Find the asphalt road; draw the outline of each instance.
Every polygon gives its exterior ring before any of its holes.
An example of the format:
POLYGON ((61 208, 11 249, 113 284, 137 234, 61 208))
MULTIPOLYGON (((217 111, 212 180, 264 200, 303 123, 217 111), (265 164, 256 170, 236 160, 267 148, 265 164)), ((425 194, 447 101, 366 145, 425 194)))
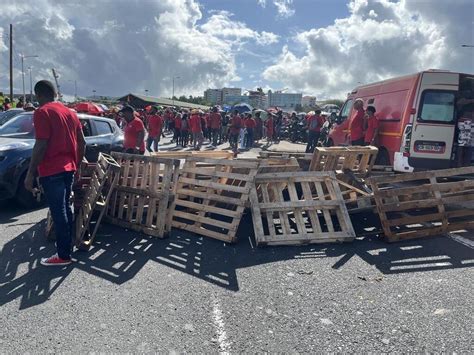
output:
MULTIPOLYGON (((63 268, 46 268, 39 265, 39 258, 49 256, 55 247, 42 236, 46 209, 27 212, 10 203, 2 203, 0 210, 0 353, 95 352, 191 352, 195 353, 286 352, 473 352, 474 348, 473 332, 474 250, 468 238, 456 239, 445 237, 391 244, 384 243, 376 238, 360 238, 349 244, 255 248, 250 215, 246 214, 238 234, 239 242, 233 245, 175 230, 169 239, 161 240, 104 224, 93 248, 88 252, 76 252, 74 265, 63 268)), ((360 233, 365 216, 355 216, 352 222, 360 233)))

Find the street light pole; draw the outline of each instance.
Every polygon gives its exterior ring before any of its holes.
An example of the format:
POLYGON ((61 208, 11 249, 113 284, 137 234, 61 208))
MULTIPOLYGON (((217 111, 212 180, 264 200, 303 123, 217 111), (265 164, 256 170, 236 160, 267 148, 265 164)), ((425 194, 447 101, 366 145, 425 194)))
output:
POLYGON ((23 103, 27 102, 26 101, 25 85, 25 81, 24 64, 24 59, 27 58, 36 58, 39 56, 37 55, 26 55, 26 56, 22 54, 21 56, 22 74, 23 93, 23 103))
POLYGON ((30 101, 32 101, 33 97, 33 93, 32 76, 32 67, 28 67, 30 79, 30 101))
POLYGON ((474 48, 474 45, 470 45, 464 44, 462 45, 461 46, 461 47, 470 48, 474 48))
POLYGON ((77 102, 77 80, 67 80, 70 82, 74 82, 74 101, 77 102))
POLYGON ((174 76, 172 82, 173 80, 172 91, 172 104, 174 107, 174 98, 175 94, 174 96, 175 88, 175 79, 180 79, 180 77, 178 76, 174 76))

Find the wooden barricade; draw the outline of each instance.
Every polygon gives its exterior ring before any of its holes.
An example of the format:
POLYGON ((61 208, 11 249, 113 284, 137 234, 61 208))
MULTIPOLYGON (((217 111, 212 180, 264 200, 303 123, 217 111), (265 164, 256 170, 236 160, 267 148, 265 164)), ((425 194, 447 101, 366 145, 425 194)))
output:
POLYGON ((99 153, 98 161, 92 173, 87 186, 84 191, 78 211, 75 218, 75 245, 80 249, 86 250, 89 249, 94 240, 109 201, 112 192, 118 180, 120 170, 120 166, 110 155, 99 153), (94 228, 91 232, 90 227, 95 212, 99 212, 95 224, 94 228))
POLYGON ((368 176, 370 173, 374 164, 378 152, 378 148, 371 146, 364 147, 354 146, 347 147, 316 147, 309 168, 310 171, 341 171, 341 172, 349 170, 362 176, 368 176))
POLYGON ((255 186, 250 192, 250 198, 255 234, 257 245, 292 245, 346 241, 351 241, 356 237, 335 176, 334 172, 286 172, 284 173, 270 173, 258 175, 255 180, 255 185, 261 188, 260 194, 255 186))
POLYGON ((376 206, 381 222, 385 237, 389 242, 440 235, 452 231, 474 227, 474 167, 466 167, 464 168, 450 169, 412 173, 407 174, 371 177, 369 181, 373 189, 376 206))
POLYGON ((231 243, 236 241, 236 234, 248 197, 250 190, 254 185, 254 178, 257 173, 258 161, 247 161, 190 157, 186 159, 178 181, 176 196, 171 208, 172 213, 171 222, 173 227, 231 243))
POLYGON ((120 176, 111 198, 106 218, 108 222, 153 236, 164 238, 171 228, 168 213, 170 202, 174 197, 174 191, 178 178, 179 160, 129 154, 113 152, 112 156, 117 159, 121 167, 120 176))
POLYGON ((155 156, 160 158, 177 159, 185 159, 189 157, 219 159, 231 159, 233 156, 233 152, 229 151, 221 150, 217 150, 215 151, 212 150, 208 151, 163 151, 155 152, 151 153, 151 156, 155 156))

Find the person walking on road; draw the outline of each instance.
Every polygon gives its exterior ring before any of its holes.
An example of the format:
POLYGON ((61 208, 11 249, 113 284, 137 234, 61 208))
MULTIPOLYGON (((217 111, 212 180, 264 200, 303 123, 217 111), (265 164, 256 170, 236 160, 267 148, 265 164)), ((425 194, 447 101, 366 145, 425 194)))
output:
POLYGON ((320 135, 321 129, 325 121, 321 114, 321 109, 315 110, 315 114, 310 116, 307 121, 308 139, 306 149, 306 153, 312 153, 316 147, 318 143, 320 135))
POLYGON ((201 122, 201 118, 198 111, 196 110, 192 110, 190 119, 189 120, 190 129, 193 137, 193 141, 194 149, 199 151, 203 142, 203 136, 201 122))
POLYGON ((209 124, 210 122, 212 145, 213 147, 217 147, 221 129, 221 123, 222 119, 221 115, 218 111, 217 107, 212 108, 212 112, 209 117, 209 124))
POLYGON ((141 119, 135 114, 135 110, 130 106, 125 106, 121 111, 126 122, 126 126, 124 128, 124 149, 125 153, 134 154, 139 154, 143 155, 145 151, 145 145, 144 141, 145 135, 145 128, 143 123, 141 119))
POLYGON ((349 134, 351 145, 356 146, 364 146, 364 120, 365 112, 363 108, 363 99, 356 99, 353 106, 354 111, 353 115, 349 124, 349 134))
POLYGON ((51 257, 41 259, 41 264, 45 266, 63 266, 71 263, 71 255, 73 243, 73 212, 70 200, 74 176, 79 170, 85 151, 86 144, 81 125, 76 113, 72 111, 59 102, 55 101, 56 91, 52 83, 43 79, 36 84, 34 90, 40 106, 34 113, 33 118, 35 130, 35 143, 28 171, 24 182, 25 188, 33 193, 37 191, 34 187, 35 175, 39 174, 39 181, 42 187, 55 227, 57 237, 56 244, 57 253, 51 257))
POLYGON ((237 110, 235 110, 232 117, 230 121, 229 138, 230 147, 231 147, 235 155, 238 153, 238 148, 240 132, 243 125, 242 120, 237 110))
POLYGON ((158 113, 158 109, 154 106, 151 110, 150 114, 148 117, 148 127, 147 150, 152 153, 152 144, 154 152, 158 152, 159 148, 159 144, 160 138, 162 134, 163 124, 163 118, 158 113))

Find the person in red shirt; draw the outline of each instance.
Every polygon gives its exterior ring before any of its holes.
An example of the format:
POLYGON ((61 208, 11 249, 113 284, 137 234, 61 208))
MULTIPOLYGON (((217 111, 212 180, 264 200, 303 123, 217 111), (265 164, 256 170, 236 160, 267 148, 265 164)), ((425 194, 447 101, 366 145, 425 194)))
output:
POLYGON ((274 128, 273 114, 269 112, 267 119, 265 122, 266 131, 267 141, 268 143, 273 142, 274 128))
POLYGON ((309 116, 307 120, 308 140, 306 149, 306 153, 312 153, 316 147, 318 143, 320 135, 321 129, 325 121, 321 114, 321 109, 316 109, 314 115, 309 116))
POLYGON ((176 146, 178 146, 180 144, 182 144, 181 133, 182 117, 180 113, 177 113, 174 119, 174 126, 175 132, 176 146))
POLYGON ((148 127, 147 150, 152 153, 152 145, 155 152, 158 152, 159 148, 159 143, 162 132, 163 126, 163 119, 159 113, 157 108, 154 105, 151 109, 147 119, 148 127))
POLYGON ((10 99, 9 98, 5 98, 3 106, 3 110, 5 111, 9 111, 7 110, 11 109, 10 99))
POLYGON ((242 119, 239 114, 240 113, 236 110, 235 110, 232 117, 231 118, 230 124, 229 141, 231 147, 235 154, 238 152, 238 146, 240 131, 242 129, 243 125, 242 119))
POLYGON ((181 145, 183 148, 187 147, 187 146, 189 139, 189 128, 188 115, 185 113, 184 112, 181 119, 180 128, 181 145))
POLYGON ((212 146, 215 147, 217 146, 221 130, 222 120, 221 114, 218 112, 218 108, 217 107, 213 107, 212 112, 209 116, 209 122, 211 131, 212 139, 212 146))
POLYGON ((377 137, 378 139, 379 125, 379 121, 377 117, 375 115, 376 111, 375 107, 371 106, 368 106, 366 110, 366 117, 367 129, 365 133, 364 141, 366 146, 371 145, 376 145, 377 137))
POLYGON ((191 112, 191 116, 189 120, 190 130, 192 134, 193 138, 193 143, 195 151, 196 150, 200 150, 201 146, 203 142, 203 136, 201 122, 201 118, 198 111, 196 110, 192 110, 191 112))
POLYGON ((126 122, 126 126, 124 128, 124 152, 131 154, 139 154, 143 155, 145 151, 145 144, 144 140, 145 136, 145 128, 143 122, 135 114, 133 107, 129 106, 125 106, 121 111, 126 122))
POLYGON ((350 137, 351 145, 356 146, 364 146, 364 120, 365 112, 363 108, 363 100, 359 99, 356 99, 353 106, 354 111, 353 115, 349 124, 350 137))
POLYGON ((73 211, 70 201, 74 175, 78 170, 84 156, 86 143, 82 130, 82 126, 76 114, 59 102, 55 102, 56 90, 52 83, 46 80, 42 80, 35 84, 35 94, 40 106, 34 113, 35 143, 28 171, 24 183, 27 190, 34 193, 38 191, 33 186, 35 175, 39 174, 39 181, 43 189, 45 197, 50 209, 55 228, 57 238, 56 243, 57 254, 41 260, 41 264, 47 266, 62 266, 70 264, 73 240, 72 232, 74 225, 73 211))
POLYGON ((246 140, 246 148, 250 149, 253 147, 254 143, 254 137, 256 125, 256 121, 255 120, 250 113, 245 120, 245 125, 247 133, 246 140))

